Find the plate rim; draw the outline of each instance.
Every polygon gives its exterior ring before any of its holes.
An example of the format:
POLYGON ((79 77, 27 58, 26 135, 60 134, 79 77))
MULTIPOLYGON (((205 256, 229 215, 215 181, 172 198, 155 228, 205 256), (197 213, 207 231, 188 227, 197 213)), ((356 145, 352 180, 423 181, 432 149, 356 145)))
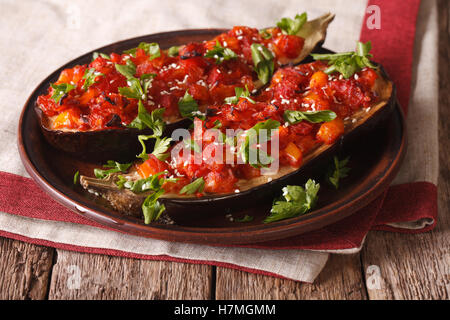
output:
POLYGON ((24 104, 19 118, 17 143, 20 157, 25 168, 32 178, 51 198, 77 214, 110 228, 133 235, 163 240, 192 243, 225 244, 250 244, 285 238, 311 231, 336 222, 349 216, 377 198, 390 184, 399 170, 406 151, 407 140, 405 116, 397 100, 391 113, 398 112, 401 129, 401 141, 396 156, 392 159, 384 177, 375 183, 370 189, 371 191, 360 194, 354 199, 331 210, 326 208, 341 201, 335 201, 309 214, 264 225, 260 225, 234 227, 208 228, 164 225, 164 228, 135 222, 130 220, 125 216, 117 218, 82 204, 60 191, 41 175, 26 150, 22 133, 25 115, 33 105, 33 101, 30 101, 38 90, 49 81, 56 72, 72 64, 81 58, 103 49, 133 41, 138 42, 150 37, 174 36, 178 34, 187 35, 194 33, 208 33, 221 32, 228 29, 212 28, 205 29, 192 29, 155 33, 118 41, 96 49, 76 57, 55 70, 36 86, 24 104))

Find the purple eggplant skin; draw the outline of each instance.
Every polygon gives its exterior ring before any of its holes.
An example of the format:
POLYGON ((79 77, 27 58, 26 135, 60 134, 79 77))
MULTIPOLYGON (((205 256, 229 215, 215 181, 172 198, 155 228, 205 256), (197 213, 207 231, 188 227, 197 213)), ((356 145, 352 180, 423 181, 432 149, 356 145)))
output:
MULTIPOLYGON (((392 89, 390 97, 386 104, 375 112, 362 124, 345 133, 341 138, 326 150, 318 154, 310 161, 306 163, 298 169, 283 176, 266 183, 238 193, 219 195, 209 195, 198 198, 160 198, 160 202, 165 205, 167 214, 175 221, 180 221, 189 216, 189 219, 196 219, 208 214, 210 215, 216 212, 234 212, 244 210, 254 206, 255 203, 262 204, 270 204, 275 197, 279 196, 282 188, 287 185, 302 185, 311 177, 323 176, 323 171, 325 167, 329 165, 333 157, 344 149, 349 149, 356 144, 361 145, 369 134, 381 126, 386 119, 392 114, 396 103, 396 89, 392 82, 392 89)), ((389 78, 382 67, 380 65, 380 72, 387 80, 389 78)))
MULTIPOLYGON (((42 133, 48 143, 52 146, 82 160, 100 162, 104 162, 108 160, 125 161, 127 162, 135 160, 136 155, 141 152, 142 148, 138 140, 138 135, 149 135, 153 133, 151 129, 137 130, 139 129, 125 127, 108 129, 95 131, 71 131, 53 130, 48 127, 48 119, 44 114, 40 108, 36 105, 35 109, 42 133)), ((167 125, 164 131, 164 136, 171 136, 172 131, 178 128, 188 128, 192 122, 188 119, 182 119, 167 125)), ((153 139, 149 139, 148 148, 152 148, 153 139)))

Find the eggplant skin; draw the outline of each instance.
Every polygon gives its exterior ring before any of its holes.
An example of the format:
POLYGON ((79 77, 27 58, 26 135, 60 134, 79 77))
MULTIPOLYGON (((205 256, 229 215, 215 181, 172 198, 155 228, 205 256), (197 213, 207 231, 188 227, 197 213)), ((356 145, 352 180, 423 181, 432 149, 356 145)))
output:
MULTIPOLYGON (((102 162, 113 159, 119 161, 131 161, 135 159, 135 156, 141 152, 141 146, 138 140, 138 135, 149 135, 153 133, 151 129, 138 130, 138 129, 125 127, 93 131, 67 131, 50 129, 48 123, 48 119, 38 105, 34 107, 37 115, 41 131, 47 142, 55 148, 63 151, 79 159, 91 161, 98 161, 102 162)), ((165 126, 164 136, 170 136, 173 131, 178 128, 187 128, 191 122, 189 119, 182 119, 165 126)))

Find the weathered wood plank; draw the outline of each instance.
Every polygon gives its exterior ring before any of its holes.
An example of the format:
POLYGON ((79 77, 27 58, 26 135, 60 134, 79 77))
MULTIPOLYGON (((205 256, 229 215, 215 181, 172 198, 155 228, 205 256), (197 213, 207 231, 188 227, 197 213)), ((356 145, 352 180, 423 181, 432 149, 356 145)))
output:
POLYGON ((49 277, 52 265, 54 249, 35 245, 0 237, 0 299, 45 299, 48 291, 49 277))
POLYGON ((73 252, 61 250, 57 250, 57 258, 53 269, 49 294, 49 299, 177 299, 211 299, 212 268, 204 265, 197 265, 159 261, 152 261, 73 252))
POLYGON ((368 236, 362 255, 363 264, 366 271, 368 295, 370 299, 450 299, 450 163, 450 127, 448 121, 450 117, 449 100, 450 81, 449 77, 450 45, 450 32, 448 20, 449 10, 449 4, 447 0, 443 0, 439 2, 440 22, 440 48, 439 52, 440 80, 439 96, 440 106, 439 114, 440 168, 440 175, 438 183, 438 194, 439 220, 436 229, 431 233, 415 235, 407 235, 382 232, 372 233, 368 236))
POLYGON ((231 269, 221 268, 217 268, 216 287, 216 299, 275 299, 279 300, 284 299, 294 300, 305 299, 366 299, 366 294, 362 277, 359 254, 352 255, 335 255, 331 256, 327 264, 322 272, 313 284, 301 283, 293 281, 258 275, 231 269))

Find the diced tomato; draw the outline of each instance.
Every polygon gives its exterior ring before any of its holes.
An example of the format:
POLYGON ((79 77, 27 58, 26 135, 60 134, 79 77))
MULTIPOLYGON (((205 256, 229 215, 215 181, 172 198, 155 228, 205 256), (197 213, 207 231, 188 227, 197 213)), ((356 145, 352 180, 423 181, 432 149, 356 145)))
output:
POLYGON ((274 43, 275 49, 280 56, 282 56, 293 59, 297 57, 300 53, 303 47, 304 43, 304 39, 300 37, 293 35, 286 35, 282 34, 276 38, 274 43))

